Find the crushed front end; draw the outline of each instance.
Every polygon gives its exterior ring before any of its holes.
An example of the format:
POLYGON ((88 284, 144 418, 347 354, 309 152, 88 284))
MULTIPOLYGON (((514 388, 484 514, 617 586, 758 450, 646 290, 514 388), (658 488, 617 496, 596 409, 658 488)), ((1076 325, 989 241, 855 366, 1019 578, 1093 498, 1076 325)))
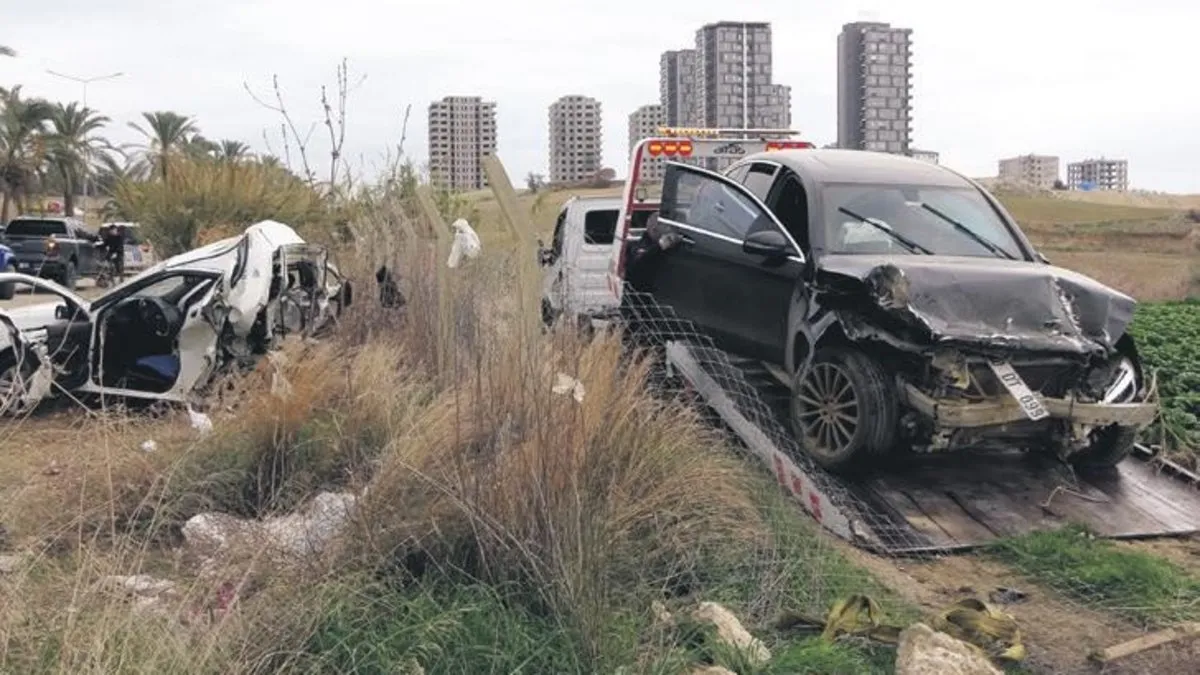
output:
POLYGON ((930 256, 885 259, 857 256, 827 264, 820 297, 823 307, 834 312, 843 335, 885 365, 895 382, 901 436, 916 450, 930 452, 964 449, 1039 449, 1088 464, 1112 465, 1128 454, 1141 430, 1153 422, 1159 412, 1155 379, 1144 372, 1131 337, 1125 332, 1136 304, 1131 298, 1081 275, 1047 265, 1015 261, 947 259, 930 256))

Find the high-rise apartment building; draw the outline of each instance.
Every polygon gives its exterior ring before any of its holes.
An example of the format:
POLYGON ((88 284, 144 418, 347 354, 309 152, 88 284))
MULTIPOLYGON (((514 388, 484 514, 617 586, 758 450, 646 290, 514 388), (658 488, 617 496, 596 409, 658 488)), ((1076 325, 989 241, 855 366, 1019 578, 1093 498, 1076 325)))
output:
POLYGON ((1067 165, 1068 187, 1073 190, 1080 189, 1089 190, 1094 189, 1112 191, 1127 191, 1129 186, 1128 175, 1128 160, 1122 160, 1099 158, 1070 163, 1067 165))
POLYGON ((696 76, 695 116, 699 126, 713 128, 786 128, 790 122, 790 88, 772 83, 772 37, 770 24, 765 22, 736 22, 724 21, 703 26, 697 31, 695 41, 696 76))
POLYGON ((560 98, 549 107, 550 156, 549 161, 550 181, 557 183, 577 182, 593 178, 602 167, 602 140, 601 105, 597 99, 579 95, 568 95, 560 98))
POLYGON ((660 103, 663 109, 664 124, 668 126, 699 126, 696 114, 697 54, 694 49, 668 51, 663 53, 660 60, 660 103))
POLYGON ((1060 178, 1060 159, 1056 156, 1029 154, 1020 156, 998 160, 998 178, 1003 181, 1018 182, 1044 189, 1053 189, 1060 178))
POLYGON ((911 123, 912 101, 911 78, 911 29, 895 28, 886 23, 872 22, 857 22, 844 25, 837 42, 838 48, 838 147, 843 148, 909 154, 912 130, 911 123))
MULTIPOLYGON (((657 135, 657 130, 664 125, 665 117, 663 106, 659 104, 650 104, 639 107, 629 117, 629 151, 631 156, 635 145, 642 139, 653 137, 657 135)), ((664 165, 662 157, 651 158, 647 157, 642 162, 640 180, 647 182, 659 182, 663 179, 664 165)))
POLYGON ((429 105, 428 138, 430 182, 437 186, 457 191, 479 190, 488 186, 481 162, 482 157, 495 154, 497 145, 496 104, 476 96, 448 96, 429 105))

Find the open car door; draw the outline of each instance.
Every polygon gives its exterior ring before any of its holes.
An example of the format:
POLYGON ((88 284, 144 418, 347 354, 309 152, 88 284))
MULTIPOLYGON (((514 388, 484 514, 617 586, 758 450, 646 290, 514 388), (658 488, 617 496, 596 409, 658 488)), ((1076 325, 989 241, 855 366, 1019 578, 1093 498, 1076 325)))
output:
POLYGON ((223 290, 220 273, 189 270, 166 270, 116 290, 96 303, 92 349, 92 378, 85 390, 95 393, 137 398, 184 401, 198 383, 209 377, 216 363, 219 332, 224 317, 217 316, 218 301, 223 290))

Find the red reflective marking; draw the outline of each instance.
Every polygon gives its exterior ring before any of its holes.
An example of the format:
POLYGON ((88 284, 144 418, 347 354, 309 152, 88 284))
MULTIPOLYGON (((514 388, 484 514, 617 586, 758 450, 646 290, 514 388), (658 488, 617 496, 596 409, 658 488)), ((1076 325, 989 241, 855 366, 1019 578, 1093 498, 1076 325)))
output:
POLYGON ((811 511, 816 519, 821 522, 822 518, 822 505, 820 496, 815 492, 810 494, 809 500, 811 507, 811 511))

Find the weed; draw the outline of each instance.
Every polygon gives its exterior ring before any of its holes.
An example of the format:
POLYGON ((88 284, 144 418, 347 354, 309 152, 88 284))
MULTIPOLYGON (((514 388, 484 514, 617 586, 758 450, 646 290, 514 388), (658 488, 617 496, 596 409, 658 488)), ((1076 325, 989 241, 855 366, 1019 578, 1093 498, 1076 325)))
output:
POLYGON ((1183 620, 1195 620, 1200 614, 1200 581, 1172 562, 1138 551, 1120 549, 1110 542, 1095 538, 1081 528, 1069 527, 1057 531, 1033 533, 1019 537, 1002 540, 993 546, 991 553, 1039 583, 1064 593, 1083 603, 1118 612, 1146 625, 1161 625, 1183 620))

